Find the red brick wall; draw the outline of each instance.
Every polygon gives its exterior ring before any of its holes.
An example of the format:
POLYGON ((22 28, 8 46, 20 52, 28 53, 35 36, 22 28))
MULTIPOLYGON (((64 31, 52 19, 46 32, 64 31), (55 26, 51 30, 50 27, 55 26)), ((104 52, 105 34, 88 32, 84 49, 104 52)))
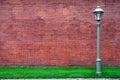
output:
POLYGON ((101 29, 101 51, 102 65, 105 66, 120 66, 120 0, 0 0, 0 66, 95 66, 96 54, 96 26, 95 28, 96 23, 94 19, 93 11, 96 7, 97 3, 98 4, 105 10, 105 13, 103 17, 101 29))

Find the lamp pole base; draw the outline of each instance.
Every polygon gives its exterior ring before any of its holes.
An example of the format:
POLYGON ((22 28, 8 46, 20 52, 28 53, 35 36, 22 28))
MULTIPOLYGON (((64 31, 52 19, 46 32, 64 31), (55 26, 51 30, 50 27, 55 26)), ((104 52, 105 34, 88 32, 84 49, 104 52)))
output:
POLYGON ((100 76, 102 75, 101 70, 101 59, 96 59, 96 73, 99 77, 100 76))

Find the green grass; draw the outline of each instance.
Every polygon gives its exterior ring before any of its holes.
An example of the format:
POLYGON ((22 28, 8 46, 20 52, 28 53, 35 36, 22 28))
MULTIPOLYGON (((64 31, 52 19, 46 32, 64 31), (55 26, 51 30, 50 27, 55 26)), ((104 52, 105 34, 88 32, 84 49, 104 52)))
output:
POLYGON ((91 68, 75 67, 0 67, 0 76, 1 80, 3 77, 4 79, 11 78, 120 78, 120 68, 102 68, 102 75, 101 77, 97 76, 95 72, 95 68, 91 68))

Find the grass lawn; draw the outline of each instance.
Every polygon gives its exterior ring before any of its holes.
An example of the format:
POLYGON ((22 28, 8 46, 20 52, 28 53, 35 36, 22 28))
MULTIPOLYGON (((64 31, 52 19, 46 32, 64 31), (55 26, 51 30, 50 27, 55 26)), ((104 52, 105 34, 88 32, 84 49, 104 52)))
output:
POLYGON ((8 78, 120 78, 120 68, 102 68, 102 76, 100 77, 95 74, 95 68, 91 68, 75 67, 0 67, 0 79, 5 78, 3 79, 8 78))

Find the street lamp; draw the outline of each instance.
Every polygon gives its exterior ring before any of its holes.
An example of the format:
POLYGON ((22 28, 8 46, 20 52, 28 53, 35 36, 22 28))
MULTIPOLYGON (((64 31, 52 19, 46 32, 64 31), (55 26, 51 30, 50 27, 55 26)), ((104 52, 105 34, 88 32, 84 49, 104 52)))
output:
POLYGON ((102 10, 100 6, 97 6, 97 7, 94 11, 93 13, 95 14, 95 19, 97 22, 97 53, 96 66, 96 74, 100 76, 101 76, 101 65, 100 52, 100 22, 102 18, 102 16, 104 12, 103 8, 102 10))

